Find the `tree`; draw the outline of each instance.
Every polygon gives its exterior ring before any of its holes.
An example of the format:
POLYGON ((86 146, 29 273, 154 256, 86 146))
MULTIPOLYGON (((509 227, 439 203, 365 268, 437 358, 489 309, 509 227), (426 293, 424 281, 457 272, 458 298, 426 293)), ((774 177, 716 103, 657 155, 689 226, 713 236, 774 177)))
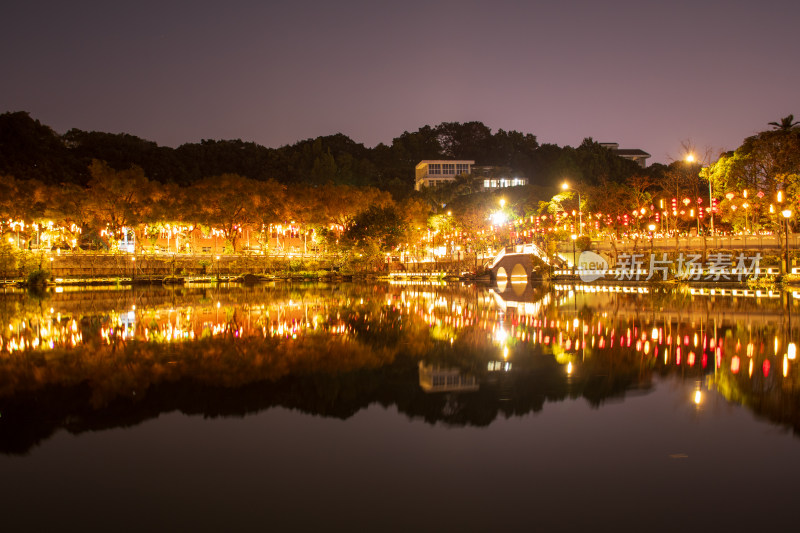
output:
POLYGON ((774 129, 785 132, 789 131, 795 127, 795 126, 800 125, 800 122, 795 122, 793 114, 791 114, 785 117, 784 117, 778 122, 769 122, 768 125, 774 126, 774 129))
POLYGON ((139 226, 147 217, 148 213, 159 199, 160 195, 154 184, 148 180, 141 168, 134 166, 122 171, 115 170, 103 161, 94 160, 89 168, 91 179, 88 185, 86 209, 94 218, 99 228, 107 228, 112 242, 117 239, 123 226, 138 231, 137 237, 140 239, 144 237, 139 226))
MULTIPOLYGON (((734 151, 724 154, 704 172, 704 176, 712 182, 715 196, 724 196, 729 193, 739 197, 746 188, 752 195, 762 193, 765 204, 775 203, 778 190, 782 190, 790 204, 796 210, 800 204, 800 129, 794 127, 791 115, 782 120, 776 129, 761 132, 744 140, 743 144, 734 151)), ((757 223, 774 226, 779 232, 783 228, 776 216, 763 209, 763 215, 757 223)), ((726 208, 727 201, 720 206, 726 218, 732 213, 726 208)))
POLYGON ((191 197, 195 198, 197 218, 204 224, 220 229, 224 237, 230 245, 232 251, 236 251, 238 242, 241 237, 242 226, 251 223, 256 219, 254 211, 253 192, 257 190, 258 182, 249 179, 236 174, 224 174, 203 179, 192 187, 191 197))
POLYGON ((367 263, 374 263, 381 262, 384 254, 396 248, 405 232, 405 222, 401 216, 394 207, 384 207, 372 206, 357 215, 342 235, 343 244, 351 246, 360 252, 367 263))
POLYGON ((47 184, 58 184, 66 182, 85 183, 87 179, 86 166, 81 164, 55 132, 49 127, 31 118, 27 112, 0 113, 0 175, 4 174, 13 176, 17 179, 24 181, 35 179, 47 184))

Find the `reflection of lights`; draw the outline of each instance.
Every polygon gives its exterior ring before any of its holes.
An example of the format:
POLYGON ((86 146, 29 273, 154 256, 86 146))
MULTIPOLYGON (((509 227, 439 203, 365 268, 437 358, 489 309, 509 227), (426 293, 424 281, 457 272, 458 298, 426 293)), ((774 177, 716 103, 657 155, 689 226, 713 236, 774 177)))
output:
POLYGON ((797 345, 793 342, 788 344, 787 351, 787 355, 789 360, 794 360, 796 357, 797 345))
POLYGON ((503 343, 507 340, 508 335, 504 328, 501 326, 496 330, 495 335, 495 340, 499 343, 503 343))
POLYGON ((738 374, 740 367, 740 360, 738 356, 734 356, 731 361, 731 372, 734 374, 738 374))
POLYGON ((700 390, 696 390, 694 396, 694 402, 697 406, 698 405, 701 403, 702 399, 702 394, 700 390))
POLYGON ((573 367, 571 362, 568 362, 567 367, 567 374, 570 375, 571 375, 572 371, 573 371, 573 367))
POLYGON ((504 346, 503 353, 504 360, 505 359, 507 359, 509 354, 509 350, 507 346, 504 346))

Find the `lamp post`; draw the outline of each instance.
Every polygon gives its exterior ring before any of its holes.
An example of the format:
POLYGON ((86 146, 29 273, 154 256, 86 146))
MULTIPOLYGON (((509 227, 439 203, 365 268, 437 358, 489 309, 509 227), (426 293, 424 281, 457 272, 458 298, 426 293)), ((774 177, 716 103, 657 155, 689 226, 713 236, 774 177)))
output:
POLYGON ((710 233, 713 237, 714 233, 714 206, 712 190, 712 181, 710 176, 708 176, 709 192, 709 203, 710 225, 710 233))
POLYGON ((656 228, 655 224, 652 223, 648 225, 648 227, 650 234, 650 245, 651 257, 653 254, 653 247, 654 231, 656 228))
POLYGON ((582 218, 581 205, 580 192, 575 189, 571 189, 570 185, 566 181, 562 185, 562 190, 566 191, 567 190, 573 190, 578 196, 578 204, 579 226, 579 230, 578 234, 582 236, 582 218))
POLYGON ((789 220, 793 212, 789 209, 785 209, 780 213, 784 216, 786 226, 785 245, 785 268, 784 273, 791 273, 789 261, 789 220))
POLYGON ((573 276, 575 275, 576 267, 576 240, 578 236, 576 234, 572 234, 571 236, 573 251, 573 276))

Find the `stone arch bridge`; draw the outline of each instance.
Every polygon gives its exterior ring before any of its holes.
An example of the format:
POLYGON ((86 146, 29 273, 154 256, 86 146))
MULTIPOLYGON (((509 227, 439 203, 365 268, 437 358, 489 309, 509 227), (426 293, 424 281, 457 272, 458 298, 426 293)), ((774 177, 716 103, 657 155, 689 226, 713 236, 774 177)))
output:
POLYGON ((500 251, 490 266, 493 278, 498 282, 503 281, 512 282, 529 280, 536 270, 543 264, 547 266, 559 266, 537 244, 529 243, 510 246, 500 251))

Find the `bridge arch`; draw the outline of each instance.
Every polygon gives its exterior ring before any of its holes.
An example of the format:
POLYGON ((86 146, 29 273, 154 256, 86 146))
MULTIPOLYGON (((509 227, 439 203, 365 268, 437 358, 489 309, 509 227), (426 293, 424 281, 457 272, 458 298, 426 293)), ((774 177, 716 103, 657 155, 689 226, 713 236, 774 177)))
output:
POLYGON ((512 280, 528 279, 531 273, 529 269, 525 267, 522 263, 518 262, 513 266, 511 272, 511 276, 510 276, 512 280))
POLYGON ((507 281, 508 277, 506 270, 503 266, 498 266, 495 272, 494 272, 496 280, 501 281, 507 281))

